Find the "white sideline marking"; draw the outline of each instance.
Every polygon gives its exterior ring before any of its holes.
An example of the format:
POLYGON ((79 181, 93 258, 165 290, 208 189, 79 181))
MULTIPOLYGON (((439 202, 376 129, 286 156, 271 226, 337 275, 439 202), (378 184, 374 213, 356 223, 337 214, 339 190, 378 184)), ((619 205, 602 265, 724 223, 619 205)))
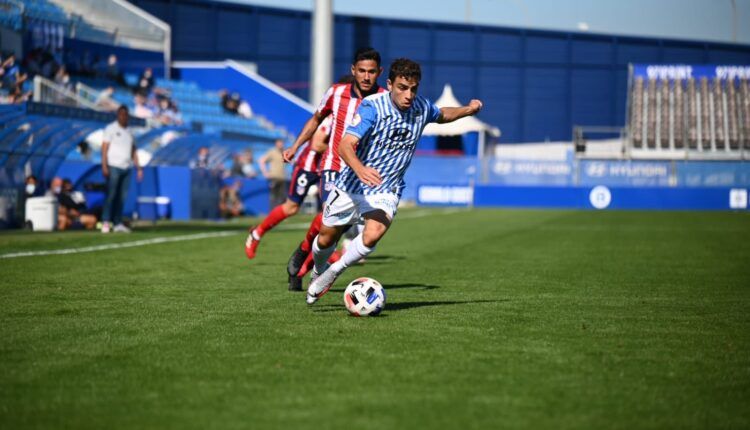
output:
MULTIPOLYGON (((160 237, 112 244, 108 244, 76 248, 59 249, 55 250, 29 251, 12 253, 0 254, 0 259, 53 255, 62 255, 128 248, 157 244, 229 236, 240 234, 247 234, 246 231, 239 230, 237 231, 211 232, 177 236, 165 237, 160 237)), ((404 214, 397 218, 410 219, 419 218, 432 215, 446 215, 462 211, 464 209, 454 208, 438 212, 427 210, 422 210, 404 214)), ((284 230, 307 229, 310 225, 307 223, 297 223, 293 224, 287 224, 278 226, 275 230, 284 230)))
POLYGON ((230 232, 220 232, 202 233, 168 237, 160 237, 120 243, 100 245, 77 248, 73 248, 52 250, 34 251, 0 254, 0 258, 4 259, 11 258, 53 255, 59 255, 92 252, 115 249, 129 248, 164 243, 175 242, 236 235, 236 231, 230 232))

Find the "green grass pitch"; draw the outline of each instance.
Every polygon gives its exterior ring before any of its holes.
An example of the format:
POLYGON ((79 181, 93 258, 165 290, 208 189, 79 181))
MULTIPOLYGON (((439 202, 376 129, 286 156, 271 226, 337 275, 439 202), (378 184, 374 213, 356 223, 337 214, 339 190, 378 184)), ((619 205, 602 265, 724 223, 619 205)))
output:
MULTIPOLYGON (((253 262, 244 258, 242 223, 167 223, 140 229, 131 234, 0 232, 0 254, 98 245, 225 230, 227 236, 77 254, 0 259, 0 428, 189 429, 276 428, 282 429, 509 428, 750 428, 750 217, 749 213, 480 210, 415 209, 403 210, 368 262, 351 268, 316 306, 306 307, 303 294, 286 291, 285 262, 304 232, 300 229, 280 229, 266 235, 253 262), (342 291, 348 281, 362 275, 378 279, 388 291, 386 311, 378 318, 350 318, 343 307, 342 291)), ((292 226, 310 219, 302 217, 286 221, 292 226)))

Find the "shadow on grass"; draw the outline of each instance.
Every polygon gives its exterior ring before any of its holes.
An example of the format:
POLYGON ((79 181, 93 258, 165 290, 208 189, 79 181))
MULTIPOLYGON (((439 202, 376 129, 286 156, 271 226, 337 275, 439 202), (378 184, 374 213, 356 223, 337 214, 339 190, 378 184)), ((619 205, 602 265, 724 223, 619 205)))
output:
POLYGON ((372 256, 373 255, 366 257, 366 260, 365 265, 367 262, 374 261, 387 261, 406 260, 407 258, 408 257, 397 255, 378 255, 372 256))
MULTIPOLYGON (((416 308, 438 306, 448 306, 487 303, 501 303, 511 301, 508 299, 500 299, 498 300, 478 300, 456 301, 417 301, 405 302, 387 303, 382 315, 382 316, 386 316, 389 312, 393 311, 397 312, 416 308)), ((313 311, 317 313, 328 312, 337 312, 345 308, 343 304, 329 304, 313 307, 313 311)))
MULTIPOLYGON (((416 283, 405 283, 403 284, 390 284, 386 285, 386 290, 397 289, 412 288, 424 290, 430 290, 440 288, 439 286, 416 283)), ((345 292, 345 287, 342 288, 330 289, 330 292, 345 292)))
POLYGON ((388 303, 384 311, 398 311, 411 309, 415 308, 435 306, 444 306, 459 305, 483 303, 495 303, 508 302, 508 299, 501 299, 499 300, 479 300, 457 301, 416 301, 408 302, 388 303))

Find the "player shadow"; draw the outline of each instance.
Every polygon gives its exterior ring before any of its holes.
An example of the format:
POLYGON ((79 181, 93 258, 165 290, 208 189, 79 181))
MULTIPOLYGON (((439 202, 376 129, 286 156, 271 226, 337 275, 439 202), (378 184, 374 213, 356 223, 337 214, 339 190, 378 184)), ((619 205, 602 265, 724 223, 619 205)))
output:
MULTIPOLYGON (((412 288, 416 289, 425 290, 431 290, 441 288, 436 285, 430 285, 418 283, 405 283, 401 284, 387 284, 387 290, 396 289, 412 288)), ((335 289, 333 288, 329 291, 334 292, 345 292, 345 287, 342 288, 337 288, 335 289)))
POLYGON ((387 303, 384 312, 393 311, 399 311, 423 307, 438 306, 443 306, 460 305, 482 303, 500 303, 509 301, 509 299, 500 299, 498 300, 479 300, 457 301, 419 301, 407 302, 387 303))
MULTIPOLYGON (((473 304, 484 303, 501 303, 511 301, 508 299, 500 299, 498 300, 478 300, 456 301, 417 301, 407 302, 387 303, 385 308, 381 316, 387 316, 389 312, 397 312, 416 308, 436 306, 447 306, 473 304)), ((312 309, 315 312, 336 312, 341 310, 345 306, 336 304, 329 304, 320 306, 312 309)))
POLYGON ((399 260, 403 260, 407 259, 407 257, 396 255, 377 255, 375 256, 368 256, 364 263, 356 263, 357 266, 366 265, 377 265, 389 263, 399 260))

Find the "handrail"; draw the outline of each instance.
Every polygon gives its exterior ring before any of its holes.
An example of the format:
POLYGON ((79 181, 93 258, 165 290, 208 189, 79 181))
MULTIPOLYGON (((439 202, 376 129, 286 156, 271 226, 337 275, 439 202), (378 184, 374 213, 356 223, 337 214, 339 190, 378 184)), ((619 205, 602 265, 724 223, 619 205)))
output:
POLYGON ((76 107, 83 107, 97 111, 102 110, 93 103, 83 98, 52 81, 37 74, 34 79, 34 85, 33 98, 35 102, 40 102, 56 104, 69 105, 76 107))

